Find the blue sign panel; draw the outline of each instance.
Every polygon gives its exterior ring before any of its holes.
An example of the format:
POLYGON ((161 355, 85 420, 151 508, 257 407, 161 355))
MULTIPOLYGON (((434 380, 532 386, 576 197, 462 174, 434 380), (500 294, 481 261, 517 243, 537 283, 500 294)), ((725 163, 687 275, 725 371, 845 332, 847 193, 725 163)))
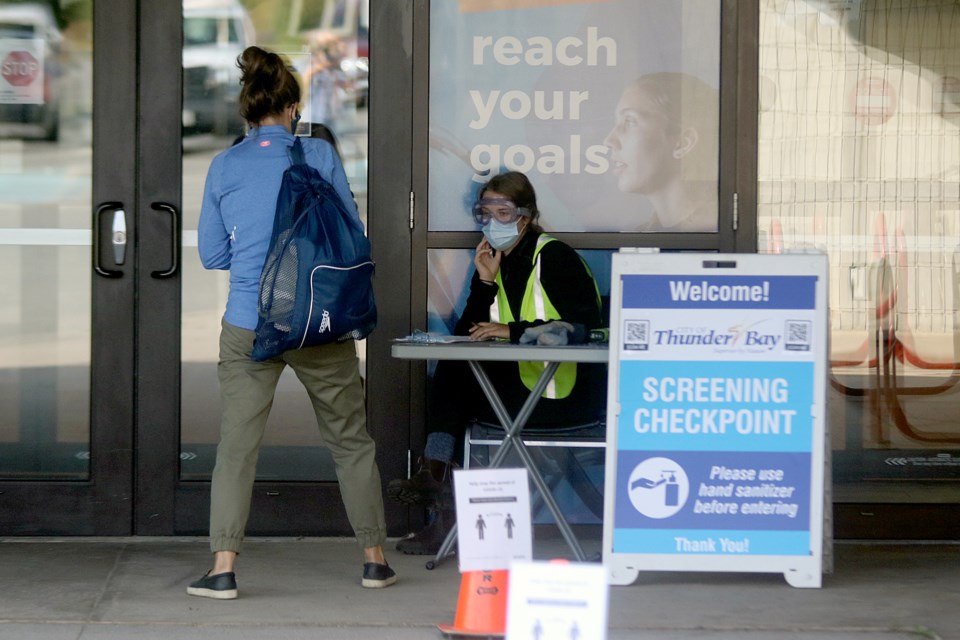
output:
POLYGON ((749 276, 623 275, 623 308, 746 309, 814 309, 816 278, 811 276, 749 276))
POLYGON ((812 437, 812 419, 810 410, 813 400, 812 376, 813 364, 809 362, 770 363, 766 362, 672 361, 649 361, 627 360, 621 363, 620 394, 621 413, 618 428, 618 449, 623 450, 750 451, 809 451, 812 437))
POLYGON ((619 372, 615 503, 612 544, 615 553, 726 556, 809 556, 811 552, 811 474, 815 401, 812 314, 816 306, 817 276, 749 275, 627 275, 622 276, 622 304, 619 372))

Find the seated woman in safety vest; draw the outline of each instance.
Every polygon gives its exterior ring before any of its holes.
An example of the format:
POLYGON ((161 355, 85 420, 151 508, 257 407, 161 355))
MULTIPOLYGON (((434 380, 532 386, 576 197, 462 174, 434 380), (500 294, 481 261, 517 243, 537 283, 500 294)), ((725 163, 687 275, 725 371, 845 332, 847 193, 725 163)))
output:
MULTIPOLYGON (((572 342, 585 342, 585 332, 604 326, 597 285, 587 265, 571 247, 547 235, 538 224, 539 216, 534 188, 524 173, 510 172, 494 176, 481 190, 473 212, 484 233, 474 258, 475 269, 464 311, 454 331, 475 340, 505 339, 515 343, 524 342, 542 325, 559 319, 576 329, 572 334, 562 336, 572 342)), ((422 504, 429 507, 429 525, 422 531, 400 540, 396 548, 410 554, 436 554, 455 518, 450 485, 454 456, 471 418, 499 423, 465 361, 442 361, 437 364, 428 405, 428 435, 419 471, 409 480, 393 480, 388 486, 387 495, 404 504, 422 504)), ((596 421, 604 411, 606 391, 605 365, 563 363, 527 423, 528 427, 576 425, 596 421)), ((517 413, 544 367, 542 362, 484 362, 484 367, 511 416, 517 413)))

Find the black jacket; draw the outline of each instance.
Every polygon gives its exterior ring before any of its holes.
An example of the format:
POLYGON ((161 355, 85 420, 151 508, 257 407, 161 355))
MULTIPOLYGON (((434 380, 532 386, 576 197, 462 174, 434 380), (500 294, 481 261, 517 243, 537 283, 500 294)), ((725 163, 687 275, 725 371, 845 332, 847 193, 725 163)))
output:
MULTIPOLYGON (((564 321, 582 324, 588 330, 604 326, 594 279, 577 253, 569 245, 555 239, 540 250, 541 272, 541 282, 548 297, 564 321)), ((503 256, 500 266, 500 276, 514 318, 519 318, 522 301, 533 266, 532 260, 540 233, 530 228, 510 253, 503 256)), ((483 283, 475 271, 471 281, 469 296, 464 311, 455 328, 455 335, 469 335, 469 329, 474 323, 490 321, 490 308, 496 298, 499 289, 498 285, 483 283)), ((526 328, 545 323, 544 319, 531 322, 520 320, 509 324, 511 342, 517 343, 526 328)))

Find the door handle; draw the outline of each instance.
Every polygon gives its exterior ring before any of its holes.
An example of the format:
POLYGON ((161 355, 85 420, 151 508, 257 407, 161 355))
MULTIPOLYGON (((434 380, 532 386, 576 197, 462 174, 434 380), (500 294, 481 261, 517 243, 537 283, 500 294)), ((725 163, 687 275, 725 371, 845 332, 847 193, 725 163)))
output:
POLYGON ((121 202, 105 202, 96 209, 94 216, 92 234, 92 256, 94 270, 98 275, 108 278, 119 278, 123 276, 123 271, 103 268, 100 263, 100 232, 101 220, 103 213, 110 210, 114 211, 111 233, 111 240, 114 252, 114 261, 116 265, 122 265, 125 259, 126 235, 125 212, 121 202))
POLYGON ((114 262, 117 265, 123 265, 125 258, 125 253, 127 238, 124 209, 115 210, 112 225, 111 240, 113 248, 114 262))
POLYGON ((162 202, 155 202, 150 205, 152 210, 169 213, 171 217, 172 229, 171 240, 171 264, 169 268, 165 270, 156 270, 151 272, 151 277, 158 279, 164 279, 169 278, 175 275, 179 266, 179 255, 181 239, 181 233, 177 209, 172 205, 162 202))

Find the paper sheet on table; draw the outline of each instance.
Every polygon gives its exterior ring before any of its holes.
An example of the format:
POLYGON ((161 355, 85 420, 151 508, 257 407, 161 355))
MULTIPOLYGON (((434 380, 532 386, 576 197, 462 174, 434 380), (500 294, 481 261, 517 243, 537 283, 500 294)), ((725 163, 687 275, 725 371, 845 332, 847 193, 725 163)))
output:
POLYGON ((438 344, 462 342, 470 342, 470 336, 463 336, 449 335, 432 332, 427 332, 416 330, 411 335, 402 338, 398 338, 393 341, 398 342, 422 343, 427 344, 438 344))

